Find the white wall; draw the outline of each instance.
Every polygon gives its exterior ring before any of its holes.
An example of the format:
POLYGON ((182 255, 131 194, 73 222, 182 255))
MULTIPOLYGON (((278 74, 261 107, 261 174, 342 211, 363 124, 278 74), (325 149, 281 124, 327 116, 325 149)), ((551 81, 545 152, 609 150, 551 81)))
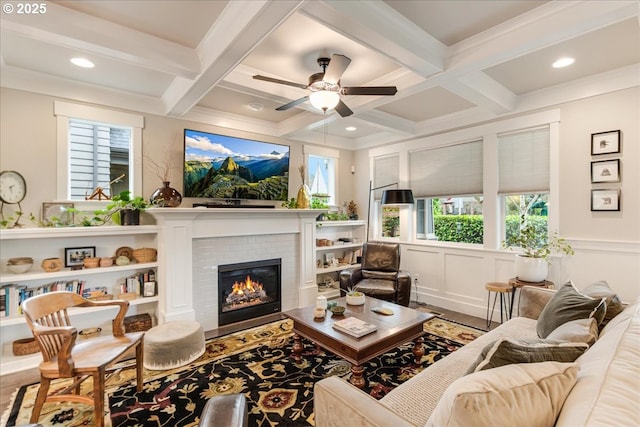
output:
MULTIPOLYGON (((27 196, 22 204, 23 211, 39 217, 42 202, 54 201, 56 196, 56 120, 53 114, 53 102, 59 98, 4 88, 0 89, 0 170, 16 170, 24 176, 27 182, 27 196)), ((302 143, 294 140, 273 137, 174 118, 138 113, 144 115, 143 148, 145 155, 151 158, 157 163, 162 164, 165 159, 165 151, 170 151, 175 166, 170 173, 171 186, 181 191, 183 187, 182 169, 183 153, 183 132, 185 128, 289 145, 290 149, 290 172, 289 197, 295 197, 301 182, 297 167, 303 163, 302 143)), ((354 198, 354 176, 349 172, 353 161, 353 151, 341 149, 339 153, 340 176, 338 190, 340 204, 354 198)), ((156 176, 147 159, 143 158, 141 164, 143 171, 143 196, 148 197, 162 184, 160 178, 156 176)), ((190 207, 195 199, 184 199, 182 207, 190 207)), ((27 220, 21 220, 25 226, 35 226, 27 220)), ((12 213, 12 207, 7 207, 4 214, 12 213)))
MULTIPOLYGON (((576 252, 575 256, 562 259, 555 259, 551 266, 549 279, 560 285, 571 279, 581 288, 596 280, 607 280, 625 301, 634 301, 640 294, 640 138, 640 89, 634 88, 552 107, 559 112, 559 171, 556 185, 559 201, 558 232, 570 241, 576 252), (622 182, 614 184, 590 184, 590 162, 601 158, 621 158, 622 182), (623 135, 622 152, 618 155, 590 156, 590 133, 620 129, 623 135), (590 192, 592 188, 610 188, 622 189, 622 210, 618 212, 590 212, 590 192)), ((494 247, 418 241, 410 239, 402 244, 402 267, 418 277, 417 292, 419 301, 483 317, 486 311, 487 294, 483 284, 492 281, 505 281, 514 276, 513 253, 494 247)), ((454 138, 466 131, 457 131, 428 138, 421 138, 381 149, 359 150, 355 155, 356 162, 361 168, 361 187, 369 172, 369 156, 394 150, 402 153, 409 149, 454 138)), ((416 286, 414 286, 412 299, 416 299, 416 286)))

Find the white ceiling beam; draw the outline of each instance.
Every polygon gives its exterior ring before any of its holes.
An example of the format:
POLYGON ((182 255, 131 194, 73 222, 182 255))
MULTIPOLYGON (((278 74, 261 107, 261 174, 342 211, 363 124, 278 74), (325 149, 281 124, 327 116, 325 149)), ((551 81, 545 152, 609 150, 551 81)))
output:
POLYGON ((415 135, 416 129, 415 122, 375 109, 371 109, 362 113, 358 114, 356 118, 364 122, 369 126, 373 127, 382 131, 392 132, 399 136, 410 136, 415 135))
POLYGON ((9 31, 30 39, 45 43, 85 52, 89 54, 112 59, 153 70, 188 78, 195 78, 200 72, 200 62, 195 51, 175 43, 150 35, 89 15, 48 2, 46 13, 31 17, 15 14, 2 14, 2 31, 9 31))
POLYGON ((446 46, 420 28, 415 24, 382 1, 371 1, 367 0, 357 1, 328 0, 307 2, 301 12, 331 29, 391 59, 400 65, 422 76, 429 76, 442 71, 444 67, 444 60, 446 53, 446 46))
POLYGON ((515 94, 483 72, 477 71, 473 71, 456 79, 450 79, 444 82, 441 86, 478 106, 484 107, 496 113, 502 113, 510 111, 515 107, 518 98, 515 94))
POLYGON ((272 2, 264 0, 235 0, 229 2, 220 16, 197 48, 202 65, 202 73, 194 80, 189 80, 177 77, 162 97, 167 107, 167 114, 173 116, 181 116, 191 109, 207 92, 219 82, 232 70, 268 35, 301 6, 302 1, 285 0, 272 2))
POLYGON ((539 7, 450 47, 445 74, 455 77, 471 71, 479 71, 552 45, 573 38, 638 15, 638 1, 596 1, 564 2, 552 1, 539 7))

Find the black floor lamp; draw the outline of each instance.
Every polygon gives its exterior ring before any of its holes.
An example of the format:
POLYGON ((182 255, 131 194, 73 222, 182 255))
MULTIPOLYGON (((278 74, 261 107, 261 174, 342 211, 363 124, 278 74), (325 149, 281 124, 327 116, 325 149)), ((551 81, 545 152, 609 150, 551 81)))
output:
MULTIPOLYGON (((383 191, 381 199, 381 205, 397 205, 414 204, 414 200, 412 190, 408 189, 394 189, 383 191)), ((397 182, 373 188, 372 187, 372 181, 370 181, 369 194, 367 217, 367 231, 366 242, 369 238, 370 214, 371 196, 373 191, 399 184, 397 182)))

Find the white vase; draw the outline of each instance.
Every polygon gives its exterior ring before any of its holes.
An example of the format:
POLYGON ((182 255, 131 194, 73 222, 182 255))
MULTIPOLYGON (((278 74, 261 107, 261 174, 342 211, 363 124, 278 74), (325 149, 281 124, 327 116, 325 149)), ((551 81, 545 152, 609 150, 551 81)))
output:
POLYGON ((523 255, 517 254, 515 260, 515 267, 516 277, 520 280, 528 282, 542 282, 547 278, 548 272, 548 264, 546 260, 542 258, 527 257, 523 255))

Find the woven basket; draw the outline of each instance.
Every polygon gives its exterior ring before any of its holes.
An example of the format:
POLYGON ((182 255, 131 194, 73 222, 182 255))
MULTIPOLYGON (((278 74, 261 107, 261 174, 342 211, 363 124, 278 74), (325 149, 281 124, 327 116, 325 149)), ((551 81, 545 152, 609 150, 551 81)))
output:
POLYGON ((100 258, 94 257, 86 257, 88 258, 84 258, 83 263, 84 267, 87 268, 95 268, 99 267, 100 258))
POLYGON ((137 262, 141 263, 145 263, 152 262, 156 261, 156 257, 157 253, 156 249, 150 248, 141 248, 133 250, 133 257, 137 262))
POLYGON ((36 340, 32 336, 32 338, 19 339, 14 341, 12 344, 13 355, 20 356, 32 354, 39 352, 40 350, 39 346, 36 340))

